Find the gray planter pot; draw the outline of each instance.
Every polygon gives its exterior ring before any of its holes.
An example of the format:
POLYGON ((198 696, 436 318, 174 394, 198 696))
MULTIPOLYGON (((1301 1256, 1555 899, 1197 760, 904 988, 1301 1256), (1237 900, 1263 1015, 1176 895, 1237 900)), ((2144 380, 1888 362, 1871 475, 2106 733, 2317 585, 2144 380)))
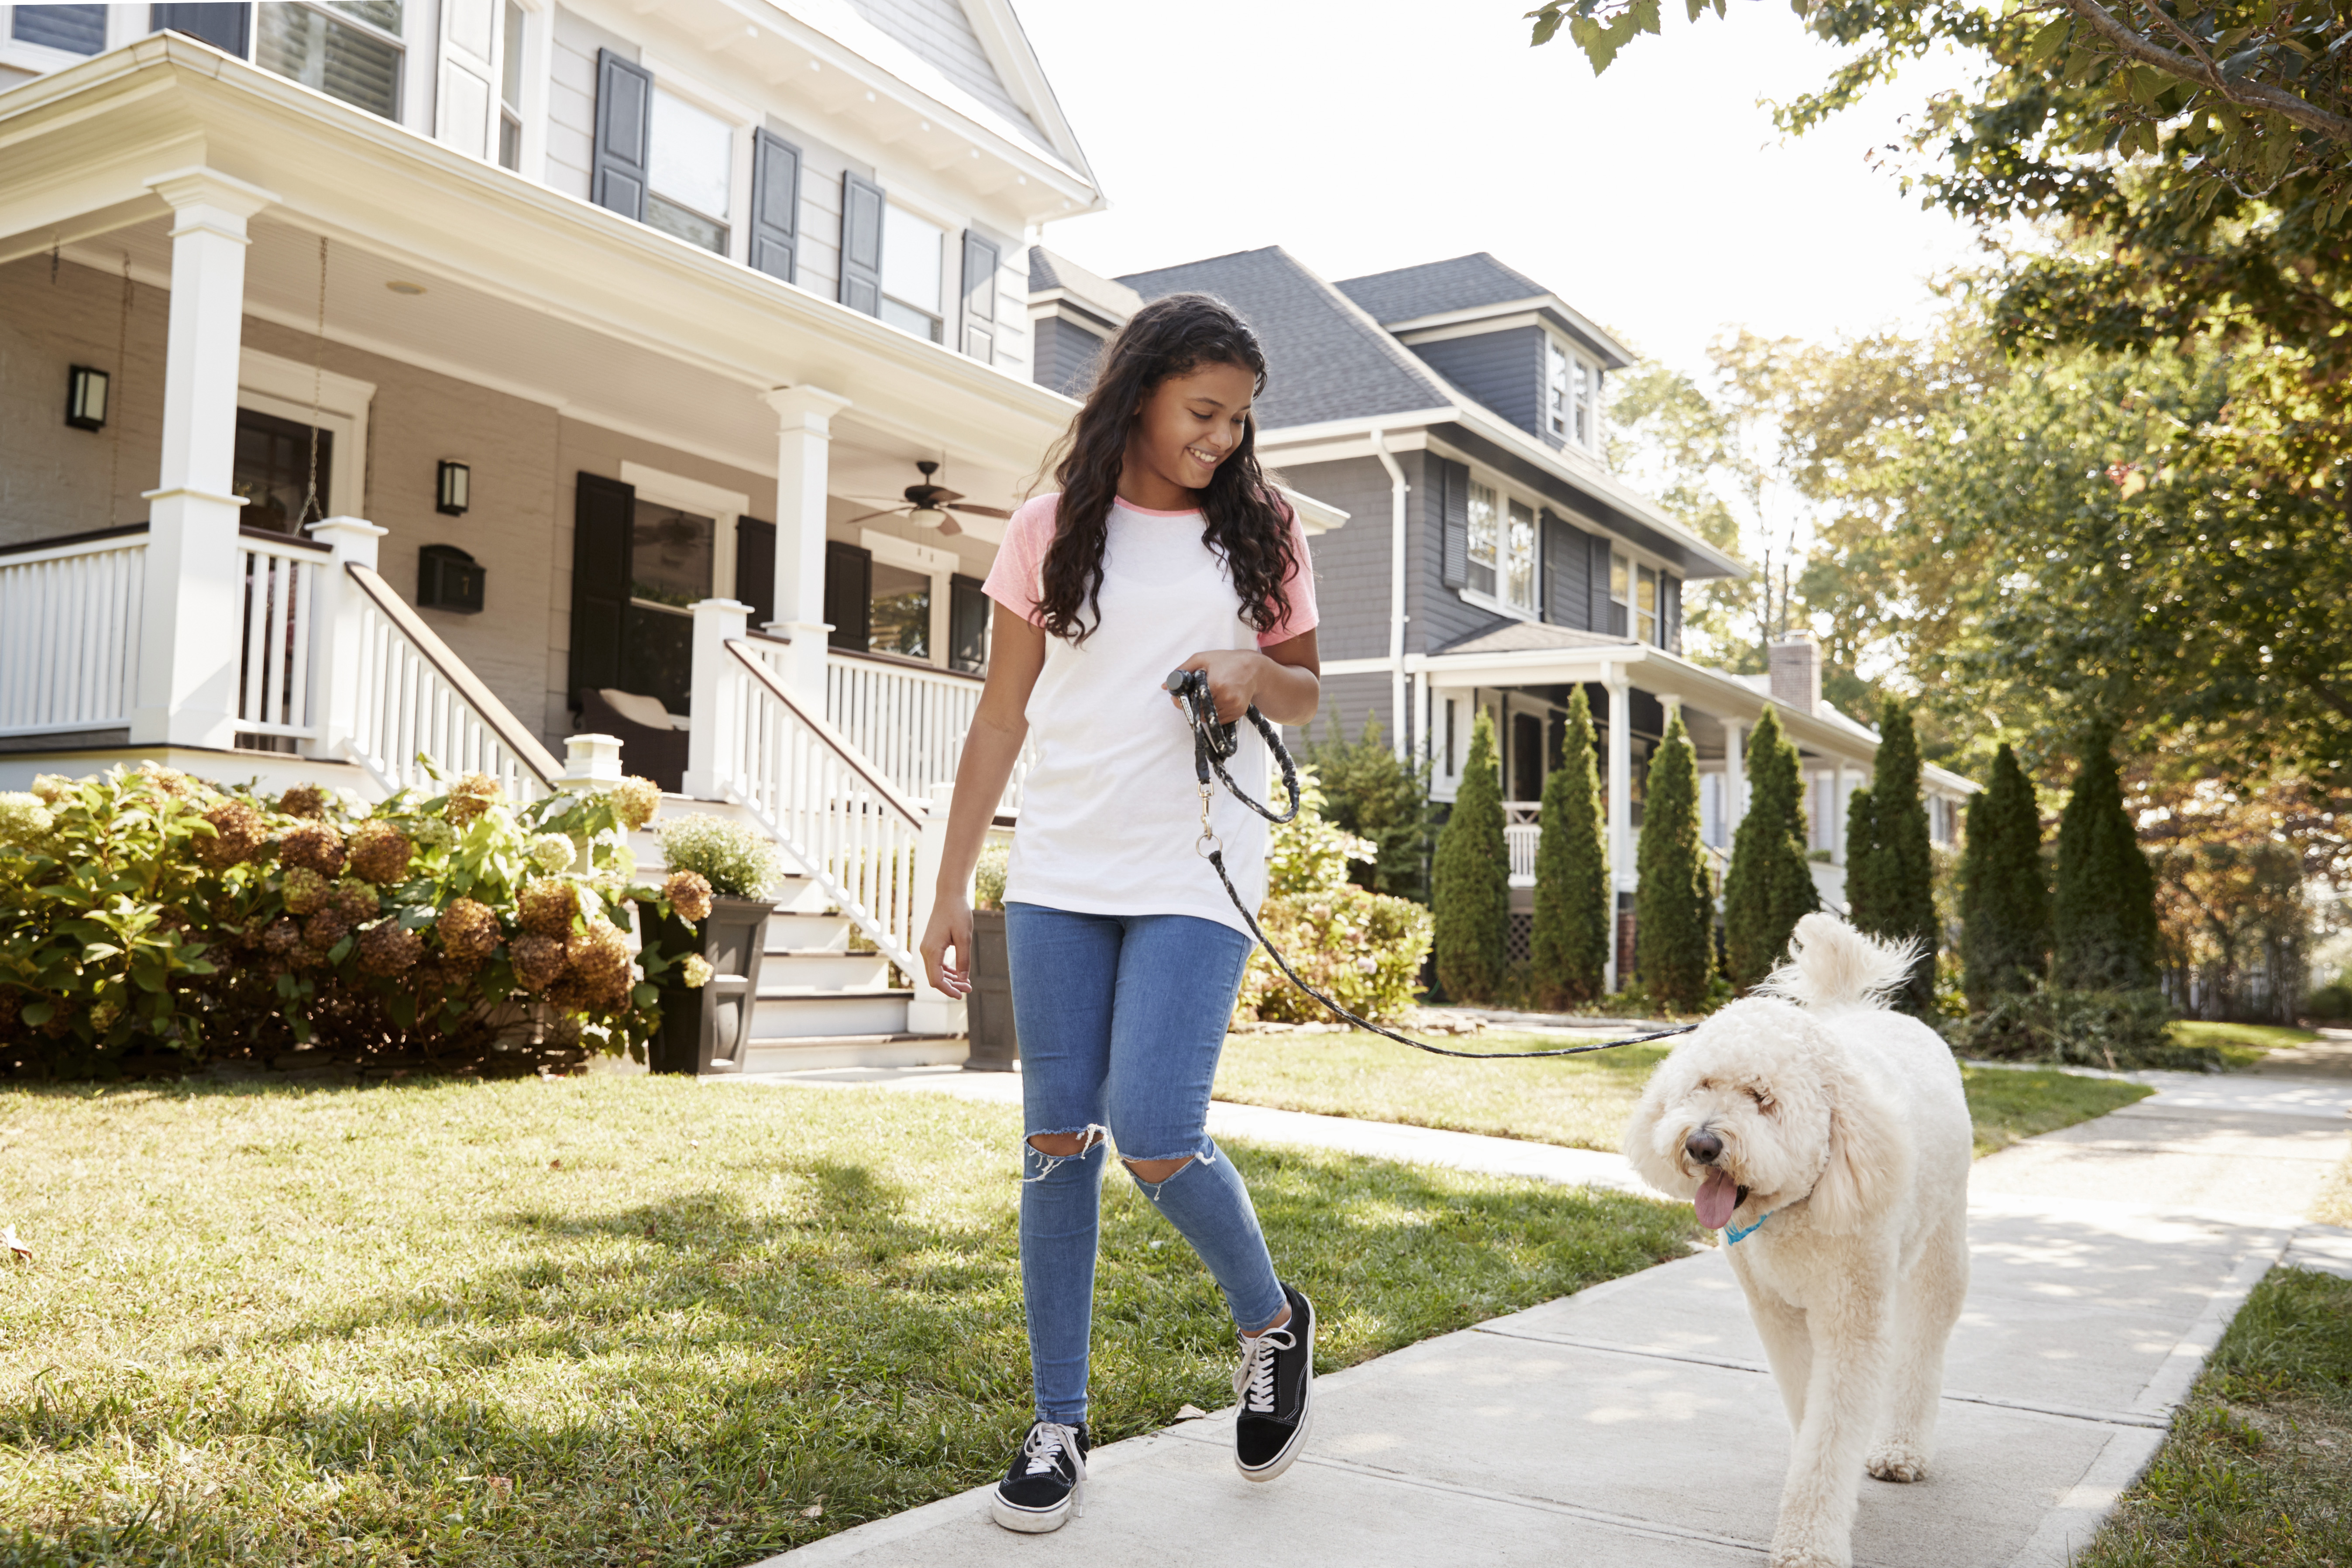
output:
POLYGON ((1011 992, 1005 915, 1002 910, 974 910, 973 915, 972 990, 966 1001, 970 1049, 964 1070, 1014 1071, 1019 1053, 1011 992))
POLYGON ((662 1029, 651 1044, 649 1066, 654 1072, 712 1076, 740 1072, 750 1040, 764 952, 765 924, 774 907, 769 901, 717 896, 710 914, 697 927, 673 917, 649 922, 648 938, 667 952, 700 951, 714 971, 711 980, 698 990, 674 984, 662 989, 662 1029))

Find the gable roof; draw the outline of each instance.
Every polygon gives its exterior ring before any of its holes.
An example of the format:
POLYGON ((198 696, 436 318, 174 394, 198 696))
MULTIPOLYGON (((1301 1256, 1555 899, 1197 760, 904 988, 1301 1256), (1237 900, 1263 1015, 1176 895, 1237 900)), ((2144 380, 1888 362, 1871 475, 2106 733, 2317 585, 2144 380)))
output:
POLYGON ((849 4, 870 24, 893 37, 1003 116, 1041 147, 1056 152, 1048 137, 1004 84, 960 0, 849 0, 849 4))
POLYGON ((1430 319, 1454 316, 1474 319, 1480 312, 1512 304, 1550 315, 1558 324, 1614 361, 1611 368, 1623 368, 1637 357, 1612 334, 1570 307, 1552 290, 1484 251, 1451 258, 1339 281, 1335 286, 1383 326, 1393 331, 1413 323, 1436 324, 1430 319))
POLYGON ((1142 307, 1143 300, 1133 289, 1104 278, 1039 245, 1029 249, 1029 287, 1032 301, 1058 292, 1085 306, 1114 325, 1122 324, 1142 307))
POLYGON ((1325 280, 1277 246, 1123 276, 1119 279, 1147 301, 1190 290, 1214 295, 1247 319, 1265 346, 1269 365, 1266 391, 1258 405, 1263 427, 1276 429, 1337 420, 1452 408, 1458 398, 1435 374, 1325 280))

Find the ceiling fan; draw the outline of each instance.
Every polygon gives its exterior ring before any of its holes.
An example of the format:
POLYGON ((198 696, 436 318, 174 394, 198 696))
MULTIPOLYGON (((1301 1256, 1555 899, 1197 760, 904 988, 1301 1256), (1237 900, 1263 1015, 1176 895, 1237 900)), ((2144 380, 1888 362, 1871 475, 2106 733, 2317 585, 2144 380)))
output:
POLYGON ((940 464, 926 460, 915 464, 923 476, 923 482, 908 486, 902 491, 906 505, 887 507, 849 521, 855 523, 891 515, 903 515, 919 526, 936 528, 943 536, 952 536, 964 531, 957 519, 958 512, 995 519, 1008 519, 1011 514, 1007 510, 962 501, 961 494, 929 481, 940 464))

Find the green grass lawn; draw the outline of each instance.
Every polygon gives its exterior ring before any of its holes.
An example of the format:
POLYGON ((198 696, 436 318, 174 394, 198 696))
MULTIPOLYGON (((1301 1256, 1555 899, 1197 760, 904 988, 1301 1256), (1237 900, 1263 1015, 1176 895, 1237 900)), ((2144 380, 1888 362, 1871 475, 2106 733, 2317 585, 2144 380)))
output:
POLYGON ((2074 1561, 2083 1568, 2337 1568, 2352 1563, 2352 1281, 2303 1270, 2273 1269, 2249 1297, 2180 1412, 2159 1455, 2087 1551, 2074 1561))
MULTIPOLYGON (((1346 1035, 1240 1035, 1229 1038, 1216 1082, 1216 1098, 1243 1103, 1414 1124, 1608 1151, 1618 1150, 1623 1125, 1653 1067, 1668 1053, 1664 1045, 1631 1047, 1584 1057, 1485 1064, 1433 1057, 1359 1032, 1346 1035)), ((1963 1068, 1979 1156, 2027 1137, 2101 1115, 2154 1092, 2141 1085, 2055 1071, 1963 1068)), ((1502 1051, 1544 1048, 1563 1043, 1559 1037, 1496 1032, 1479 1035, 1465 1048, 1502 1051)))
MULTIPOLYGON (((1018 1113, 940 1097, 595 1079, 313 1091, 232 1088, 0 1090, 0 1214, 36 1255, 0 1271, 0 1564, 419 1565, 691 1564, 727 1568, 998 1475, 1030 1414, 1016 1252, 1018 1113)), ((1686 1207, 1342 1156, 1236 1148, 1277 1260, 1318 1300, 1326 1370, 1681 1255, 1696 1234, 1686 1207)), ((1184 1404, 1229 1404, 1231 1331, 1211 1280, 1125 1180, 1110 1181, 1097 1309, 1095 1422, 1106 1440, 1164 1426, 1184 1404)))
POLYGON ((2169 1026, 2173 1040, 2179 1045, 2217 1050, 2225 1068, 2243 1068, 2258 1064, 2270 1050, 2311 1043, 2319 1037, 2315 1031, 2282 1026, 2179 1019, 2169 1026))

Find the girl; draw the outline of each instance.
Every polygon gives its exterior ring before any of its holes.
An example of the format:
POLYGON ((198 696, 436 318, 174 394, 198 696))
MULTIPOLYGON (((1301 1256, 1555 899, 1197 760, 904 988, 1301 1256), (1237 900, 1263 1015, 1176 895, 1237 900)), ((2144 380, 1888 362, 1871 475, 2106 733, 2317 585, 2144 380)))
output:
MULTIPOLYGON (((970 992, 971 921, 965 889, 1024 740, 1036 738, 1004 890, 1027 1133, 1019 1232, 1036 1417, 991 1503, 997 1522, 1025 1533, 1058 1529, 1077 1501, 1091 1439, 1086 1426, 1090 1315, 1106 1135, 1143 1193, 1185 1237, 1219 1283, 1241 1336, 1235 1458, 1243 1476, 1263 1482, 1286 1470, 1307 1432, 1316 1318, 1306 1295, 1277 1279, 1242 1178, 1204 1131, 1211 1085, 1252 940, 1196 844, 1202 829, 1190 730, 1161 686, 1173 668, 1205 671, 1221 721, 1239 720, 1253 703, 1275 722, 1306 722, 1318 711, 1319 683, 1312 578, 1303 531, 1257 467, 1251 411, 1266 373, 1255 335, 1228 307, 1204 295, 1174 295, 1146 307, 1108 344, 1055 474, 1062 489, 1015 511, 984 589, 995 603, 987 683, 958 769, 936 899, 920 949, 933 986, 954 997, 970 992)), ((1241 896, 1254 910, 1265 889, 1265 823, 1219 791, 1211 816, 1241 896)), ((1265 777, 1264 742, 1244 724, 1235 777, 1265 777)))

